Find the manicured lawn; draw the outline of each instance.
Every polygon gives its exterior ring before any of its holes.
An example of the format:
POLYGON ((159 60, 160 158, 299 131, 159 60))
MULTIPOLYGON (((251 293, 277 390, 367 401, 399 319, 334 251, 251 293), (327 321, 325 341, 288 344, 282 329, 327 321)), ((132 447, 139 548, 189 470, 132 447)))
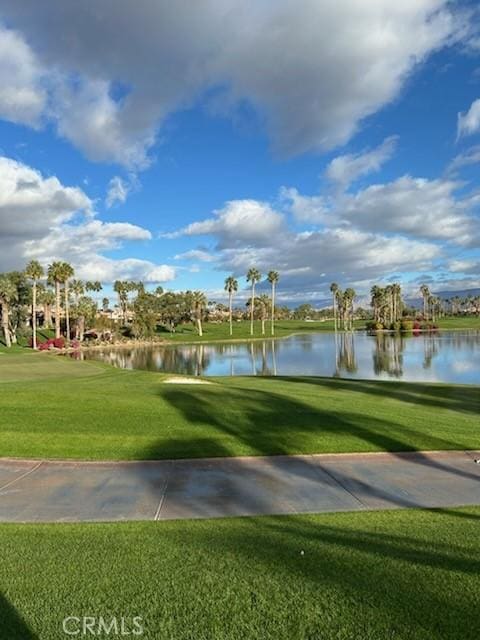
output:
POLYGON ((477 640, 480 627, 480 535, 480 507, 445 510, 417 510, 194 521, 77 525, 1 525, 0 532, 2 559, 0 566, 0 617, 3 637, 9 640, 55 640, 63 637, 62 621, 66 616, 143 617, 144 637, 149 639, 342 640, 477 640))
POLYGON ((216 378, 211 385, 164 384, 165 376, 151 372, 114 369, 96 362, 78 362, 61 356, 30 354, 0 355, 0 452, 0 456, 102 459, 152 459, 242 455, 400 450, 480 449, 478 417, 480 410, 480 389, 474 386, 344 380, 327 378, 216 378))
MULTIPOLYGON (((251 339, 250 328, 250 321, 240 321, 233 324, 233 335, 230 336, 228 322, 220 323, 204 323, 203 330, 203 336, 200 338, 197 333, 196 329, 192 324, 188 324, 177 327, 176 333, 164 332, 158 334, 168 340, 179 342, 202 342, 251 339)), ((275 337, 284 337, 296 333, 312 333, 322 331, 334 331, 334 321, 306 321, 284 320, 275 323, 275 337)), ((261 328, 261 321, 254 321, 254 338, 258 338, 271 337, 270 326, 270 322, 265 322, 265 335, 262 337, 261 328)), ((355 326, 358 328, 364 327, 364 322, 358 321, 355 326)))
POLYGON ((445 330, 450 329, 454 330, 461 329, 469 330, 470 329, 475 329, 480 330, 480 316, 469 316, 465 317, 459 316, 461 317, 451 317, 443 318, 439 319, 436 323, 440 328, 445 330))

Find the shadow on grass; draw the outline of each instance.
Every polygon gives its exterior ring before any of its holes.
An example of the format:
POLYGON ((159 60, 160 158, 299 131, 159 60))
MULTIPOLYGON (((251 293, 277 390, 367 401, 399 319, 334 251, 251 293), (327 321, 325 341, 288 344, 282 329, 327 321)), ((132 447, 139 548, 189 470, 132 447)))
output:
POLYGON ((478 385, 451 385, 403 382, 390 382, 359 380, 339 379, 316 377, 301 377, 292 376, 277 378, 292 383, 305 383, 320 386, 327 389, 347 391, 385 398, 386 396, 403 402, 436 408, 440 408, 478 415, 480 411, 480 394, 478 385))
MULTIPOLYGON (((418 512, 418 520, 405 514, 390 512, 377 519, 373 514, 342 515, 334 525, 327 515, 325 519, 306 516, 243 519, 234 525, 224 521, 214 528, 208 523, 189 530, 188 547, 201 555, 208 549, 209 553, 222 559, 222 566, 229 570, 229 558, 241 557, 246 575, 255 574, 251 589, 255 600, 269 599, 269 581, 278 589, 278 584, 283 582, 286 602, 291 597, 290 617, 298 618, 294 626, 301 630, 306 623, 308 627, 299 638, 449 638, 457 640, 475 638, 480 626, 480 619, 475 582, 480 572, 478 545, 472 543, 476 522, 466 523, 465 541, 455 535, 456 521, 450 518, 456 512, 418 512), (306 601, 316 600, 314 614, 306 618, 295 590, 301 590, 306 601)), ((158 534, 164 536, 173 535, 167 529, 158 534)))
POLYGON ((11 603, 0 593, 0 637, 10 640, 39 640, 39 638, 29 627, 11 603))

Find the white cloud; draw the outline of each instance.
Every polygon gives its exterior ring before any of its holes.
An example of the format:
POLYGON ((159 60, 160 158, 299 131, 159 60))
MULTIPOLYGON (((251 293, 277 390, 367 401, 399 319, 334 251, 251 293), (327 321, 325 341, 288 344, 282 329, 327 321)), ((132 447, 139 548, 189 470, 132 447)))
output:
POLYGON ((194 260, 202 262, 213 262, 216 260, 216 256, 209 252, 203 250, 197 249, 193 249, 180 254, 175 255, 174 258, 176 260, 194 260))
POLYGON ((125 222, 103 222, 95 218, 90 198, 79 188, 63 186, 56 177, 45 178, 37 171, 23 164, 8 158, 0 157, 0 271, 23 268, 29 259, 35 258, 45 265, 54 260, 68 260, 74 267, 78 277, 98 279, 108 282, 117 278, 129 278, 142 279, 147 282, 166 281, 175 278, 175 270, 167 265, 158 265, 149 261, 130 258, 117 259, 104 257, 103 252, 121 248, 125 242, 145 242, 152 238, 150 231, 136 225, 125 222))
POLYGON ((304 196, 299 193, 297 189, 283 187, 280 191, 280 199, 292 213, 297 220, 301 222, 308 222, 316 224, 324 223, 328 223, 331 210, 331 205, 328 199, 322 195, 312 196, 304 196))
POLYGON ((206 235, 213 235, 218 239, 219 248, 223 248, 235 246, 258 246, 267 241, 282 230, 284 226, 284 219, 281 214, 273 210, 268 203, 251 200, 236 200, 227 202, 224 208, 214 212, 215 217, 193 223, 173 234, 167 234, 171 237, 206 235))
POLYGON ((449 165, 447 169, 447 173, 452 174, 456 173, 459 170, 464 167, 467 166, 480 163, 480 145, 474 145, 456 156, 449 165))
POLYGON ((338 156, 331 161, 327 167, 325 173, 328 179, 335 183, 341 188, 347 188, 354 181, 358 178, 380 170, 383 164, 391 158, 395 150, 398 138, 397 136, 390 136, 383 141, 379 146, 371 150, 356 154, 348 154, 338 156))
POLYGON ((452 260, 448 263, 448 268, 450 272, 456 273, 473 274, 480 276, 480 259, 466 259, 460 260, 456 259, 452 260))
POLYGON ((337 208, 344 218, 357 227, 372 231, 379 229, 385 232, 401 233, 418 238, 436 239, 467 245, 478 241, 479 231, 477 221, 467 213, 469 202, 455 197, 455 191, 462 185, 458 182, 440 179, 432 180, 404 176, 390 183, 372 185, 352 195, 348 195, 339 200, 337 208))
MULTIPOLYGON (((377 0, 360 4, 357 0, 340 0, 333 5, 315 0, 266 2, 262 3, 230 0, 221 3, 210 0, 198 3, 139 0, 135 3, 120 3, 116 0, 103 0, 101 11, 92 3, 63 3, 61 13, 55 0, 13 2, 0 0, 0 6, 5 19, 22 32, 33 67, 38 64, 45 72, 52 107, 46 114, 56 122, 59 132, 94 160, 117 162, 130 167, 145 166, 158 129, 168 114, 192 104, 214 87, 230 106, 246 101, 253 105, 269 132, 275 148, 288 153, 331 148, 344 143, 356 132, 361 121, 397 97, 406 79, 429 54, 467 35, 466 15, 446 0, 377 0)), ((29 91, 36 84, 36 71, 24 84, 29 91)))
POLYGON ((464 113, 459 113, 458 115, 457 134, 458 138, 471 135, 480 131, 480 99, 476 99, 471 105, 468 111, 464 113))
POLYGON ((46 93, 41 83, 42 72, 32 52, 18 33, 4 29, 0 26, 0 118, 16 123, 26 124, 38 128, 41 116, 46 106, 46 93))
POLYGON ((114 204, 118 203, 122 204, 126 202, 127 198, 132 191, 138 188, 138 179, 134 174, 130 174, 128 181, 118 176, 114 176, 109 182, 107 190, 107 195, 105 201, 107 208, 111 208, 114 204))
POLYGON ((174 280, 176 276, 175 269, 167 265, 157 265, 150 261, 130 258, 113 260, 100 255, 90 256, 88 262, 83 263, 77 268, 76 273, 78 277, 86 280, 91 279, 99 280, 102 282, 113 282, 118 279, 125 280, 142 281, 146 283, 168 282, 174 280))

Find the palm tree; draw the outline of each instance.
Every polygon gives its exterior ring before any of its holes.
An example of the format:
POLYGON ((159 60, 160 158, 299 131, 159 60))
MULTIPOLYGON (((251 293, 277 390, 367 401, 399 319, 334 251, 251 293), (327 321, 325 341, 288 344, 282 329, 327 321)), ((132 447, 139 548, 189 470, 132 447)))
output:
POLYGON ((344 295, 344 307, 346 311, 346 328, 353 331, 353 303, 356 296, 356 291, 352 288, 346 288, 344 295))
POLYGON ((428 300, 431 294, 429 288, 426 284, 422 284, 420 287, 420 291, 423 298, 423 314, 424 320, 428 321, 429 317, 428 308, 428 300))
POLYGON ((194 291, 192 295, 192 301, 194 314, 195 316, 198 334, 201 338, 203 336, 202 319, 203 311, 208 304, 207 299, 204 293, 200 291, 194 291))
POLYGON ((276 286, 279 281, 279 274, 276 270, 272 270, 268 272, 267 277, 268 281, 271 285, 271 335, 273 336, 275 332, 275 325, 274 327, 275 319, 275 298, 276 286))
POLYGON ((74 270, 72 266, 66 262, 62 262, 62 280, 64 287, 65 314, 66 324, 66 339, 68 344, 70 338, 70 328, 69 305, 69 282, 74 274, 74 270))
POLYGON ((25 271, 26 276, 32 280, 32 345, 33 349, 37 350, 37 310, 36 308, 37 304, 37 284, 39 279, 41 279, 44 274, 44 270, 38 261, 32 260, 27 265, 25 271))
POLYGON ((234 294, 238 291, 238 281, 232 276, 230 276, 225 279, 225 283, 224 290, 228 292, 229 298, 229 327, 230 337, 233 333, 233 327, 232 322, 233 318, 233 298, 234 294))
POLYGON ((18 295, 16 286, 7 275, 0 275, 0 294, 1 316, 1 323, 5 341, 6 348, 11 348, 11 338, 9 322, 10 306, 16 300, 18 295))
POLYGON ((337 283, 333 282, 330 286, 330 290, 332 294, 333 300, 334 325, 334 328, 336 332, 337 330, 337 306, 336 302, 337 294, 339 288, 337 283))
POLYGON ((39 298, 40 302, 43 306, 44 312, 44 327, 50 330, 52 323, 51 309, 55 302, 55 293, 50 289, 46 288, 41 291, 39 298))
POLYGON ((260 307, 261 329, 262 335, 265 335, 265 320, 267 319, 267 315, 268 309, 270 305, 270 298, 265 294, 260 295, 262 296, 257 297, 257 301, 260 307))
POLYGON ((47 273, 48 281, 55 286, 55 336, 57 339, 61 337, 60 316, 60 293, 61 295, 60 287, 63 280, 63 263, 59 261, 54 261, 48 268, 47 273))
POLYGON ((248 271, 246 276, 247 282, 251 282, 251 289, 252 293, 251 298, 251 307, 250 312, 251 316, 250 329, 251 336, 254 332, 254 318, 255 296, 255 284, 261 280, 261 273, 255 268, 250 268, 248 271))
POLYGON ((128 300, 128 296, 129 292, 133 291, 136 287, 135 283, 127 281, 123 281, 117 280, 114 284, 113 290, 117 293, 119 301, 119 305, 122 313, 123 324, 126 325, 127 321, 128 300))

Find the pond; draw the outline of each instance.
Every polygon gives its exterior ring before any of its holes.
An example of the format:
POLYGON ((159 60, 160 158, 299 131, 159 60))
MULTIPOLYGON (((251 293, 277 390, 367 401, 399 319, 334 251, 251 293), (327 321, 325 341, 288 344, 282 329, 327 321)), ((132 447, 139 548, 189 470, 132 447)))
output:
POLYGON ((197 344, 166 346, 147 346, 128 348, 109 348, 81 352, 77 357, 104 361, 116 367, 182 374, 217 376, 244 375, 307 375, 350 378, 461 383, 466 384, 480 384, 480 331, 447 331, 435 334, 422 334, 415 336, 392 335, 384 333, 372 336, 362 332, 352 333, 323 333, 292 336, 286 339, 223 343, 197 344))

